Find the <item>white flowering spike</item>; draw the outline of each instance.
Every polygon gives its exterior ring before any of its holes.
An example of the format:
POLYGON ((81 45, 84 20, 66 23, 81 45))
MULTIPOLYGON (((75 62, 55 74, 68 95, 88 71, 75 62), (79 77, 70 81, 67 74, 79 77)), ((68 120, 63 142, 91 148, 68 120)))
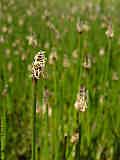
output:
POLYGON ((108 38, 112 39, 114 35, 114 34, 111 24, 110 26, 109 24, 108 29, 105 33, 106 34, 108 38))
POLYGON ((75 102, 75 106, 76 110, 80 111, 81 112, 85 112, 86 108, 87 110, 88 104, 88 91, 86 91, 85 87, 82 86, 81 85, 80 90, 77 96, 77 101, 75 102))
POLYGON ((45 54, 45 52, 40 50, 35 56, 34 59, 32 66, 32 72, 33 78, 38 79, 40 79, 40 77, 44 77, 45 69, 46 59, 47 59, 44 54, 45 54))
POLYGON ((74 134, 71 138, 70 140, 72 144, 73 142, 74 144, 78 142, 79 137, 79 133, 77 132, 75 133, 74 134))

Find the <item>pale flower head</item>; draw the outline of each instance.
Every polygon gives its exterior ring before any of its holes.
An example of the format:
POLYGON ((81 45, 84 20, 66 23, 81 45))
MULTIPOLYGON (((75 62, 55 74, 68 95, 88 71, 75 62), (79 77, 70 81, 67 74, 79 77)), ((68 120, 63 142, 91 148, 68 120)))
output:
POLYGON ((108 29, 105 33, 106 34, 108 38, 112 39, 114 35, 113 28, 112 30, 112 25, 110 25, 109 24, 108 29))
POLYGON ((88 24, 86 23, 87 24, 83 24, 83 30, 86 32, 88 32, 90 28, 88 24))
POLYGON ((119 80, 118 74, 119 73, 115 72, 114 71, 112 79, 115 81, 119 80))
POLYGON ((79 133, 77 131, 73 136, 72 135, 70 140, 72 144, 73 142, 73 144, 78 142, 79 137, 79 133))
POLYGON ((78 94, 77 95, 77 99, 75 103, 75 109, 80 112, 85 112, 85 111, 88 107, 88 90, 86 90, 84 86, 81 86, 78 94))
POLYGON ((44 46, 45 49, 49 49, 50 47, 50 43, 47 41, 44 46))
POLYGON ((76 25, 77 33, 78 31, 81 35, 83 31, 83 25, 80 19, 78 19, 78 21, 76 25))
POLYGON ((4 26, 2 28, 2 32, 5 33, 6 33, 8 29, 6 28, 8 27, 4 26))
POLYGON ((43 77, 44 79, 45 75, 44 77, 45 73, 45 69, 46 61, 45 52, 40 50, 35 56, 34 59, 32 66, 32 71, 33 79, 40 79, 40 77, 43 77))
POLYGON ((63 64, 64 68, 66 68, 70 66, 70 63, 68 58, 65 54, 64 57, 63 64))
POLYGON ((37 44, 38 44, 36 39, 35 39, 33 35, 29 36, 27 36, 26 39, 28 40, 28 44, 34 46, 32 45, 37 46, 37 44))
POLYGON ((54 62, 57 58, 56 50, 53 48, 50 54, 49 60, 49 64, 53 64, 54 62))
POLYGON ((104 56, 104 48, 101 48, 99 52, 100 56, 104 56))
POLYGON ((87 68, 87 70, 91 68, 91 61, 90 56, 86 56, 85 60, 83 65, 86 70, 87 68))
POLYGON ((23 53, 21 58, 23 62, 24 61, 27 59, 27 56, 24 54, 23 53))
POLYGON ((78 57, 78 49, 75 49, 72 54, 72 57, 75 59, 79 58, 78 57))
POLYGON ((45 115, 47 111, 48 108, 48 116, 51 117, 52 115, 52 109, 49 105, 47 108, 47 104, 44 103, 42 107, 42 111, 43 115, 45 115))
POLYGON ((12 70, 12 63, 10 61, 8 64, 8 71, 11 72, 12 70))

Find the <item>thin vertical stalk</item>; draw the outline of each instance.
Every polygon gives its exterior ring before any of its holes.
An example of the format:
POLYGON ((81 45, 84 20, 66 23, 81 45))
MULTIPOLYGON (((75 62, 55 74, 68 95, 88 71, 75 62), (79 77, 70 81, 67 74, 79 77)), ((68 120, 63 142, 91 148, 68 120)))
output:
POLYGON ((63 156, 63 160, 66 160, 66 150, 67 140, 67 136, 65 136, 64 139, 64 151, 63 156))
POLYGON ((102 0, 100 2, 100 14, 104 14, 104 10, 105 2, 106 1, 102 0))
POLYGON ((46 119, 46 135, 47 139, 46 137, 46 144, 47 150, 48 156, 47 154, 48 158, 48 160, 50 155, 49 154, 49 122, 48 109, 48 101, 46 105, 47 105, 46 108, 47 106, 46 119))
POLYGON ((3 114, 1 116, 1 160, 6 160, 6 158, 7 154, 6 156, 7 150, 7 115, 6 106, 3 107, 3 113, 2 111, 3 114))
MULTIPOLYGON (((81 131, 80 116, 80 112, 77 112, 77 126, 78 126, 77 130, 79 134, 78 142, 76 146, 76 151, 75 158, 76 160, 80 160, 80 150, 81 138, 82 132, 81 131)), ((80 63, 79 61, 78 63, 80 68, 79 69, 78 83, 80 87, 80 85, 82 80, 82 73, 83 69, 82 64, 83 64, 84 56, 82 49, 82 39, 80 39, 79 42, 80 50, 80 54, 81 54, 79 58, 80 63)), ((77 88, 78 90, 78 87, 77 88)))
MULTIPOLYGON (((110 54, 111 50, 111 47, 112 39, 109 39, 108 45, 108 49, 106 61, 106 68, 105 72, 104 85, 103 92, 104 90, 103 97, 102 110, 103 114, 104 113, 105 107, 104 107, 106 96, 108 95, 109 91, 106 85, 107 85, 107 80, 108 82, 108 84, 109 86, 109 82, 108 79, 109 81, 109 70, 110 64, 110 60, 111 52, 110 54)), ((105 123, 103 123, 104 125, 105 128, 105 123)))
POLYGON ((46 87, 45 89, 44 93, 45 91, 44 96, 44 103, 46 106, 46 115, 45 116, 46 120, 45 118, 46 122, 45 126, 47 127, 45 127, 46 133, 46 137, 45 139, 46 141, 45 145, 46 149, 45 147, 46 151, 46 156, 45 154, 46 159, 50 159, 49 148, 49 122, 50 124, 49 119, 49 112, 48 99, 48 90, 46 87))
MULTIPOLYGON (((77 78, 76 81, 78 78, 78 84, 77 88, 76 88, 78 91, 78 86, 80 86, 80 85, 82 81, 82 77, 83 67, 82 66, 84 58, 83 49, 85 48, 82 48, 82 45, 84 40, 80 35, 79 40, 79 50, 80 54, 78 58, 78 73, 76 73, 76 77, 77 78), (79 72, 79 75, 77 75, 78 74, 79 72)), ((76 122, 78 127, 77 128, 77 132, 79 133, 78 144, 77 142, 75 151, 76 153, 75 154, 75 158, 76 160, 80 160, 80 150, 81 138, 82 132, 81 131, 80 116, 80 112, 77 112, 76 119, 77 117, 77 122, 76 122)))
MULTIPOLYGON (((80 82, 81 74, 82 73, 82 67, 81 68, 82 60, 83 60, 83 54, 82 54, 82 37, 81 37, 82 35, 79 35, 79 44, 78 44, 78 47, 79 47, 79 55, 78 55, 77 70, 75 74, 75 87, 74 87, 75 91, 74 91, 74 95, 73 95, 73 102, 72 103, 74 102, 74 98, 76 98, 76 91, 78 90, 79 82, 80 82), (76 87, 76 84, 78 82, 78 86, 76 87), (78 74, 79 74, 79 75, 78 74), (76 88, 76 89, 75 88, 76 88)), ((72 104, 72 105, 74 105, 72 104)))
MULTIPOLYGON (((109 67, 110 59, 111 45, 112 40, 110 39, 108 43, 108 49, 107 54, 107 58, 105 58, 106 64, 105 69, 106 67, 105 72, 105 74, 103 82, 103 92, 104 98, 103 96, 103 101, 104 103, 106 92, 107 92, 106 83, 108 79, 109 73, 109 67)), ((103 108, 103 107, 102 106, 102 108, 103 108)))
POLYGON ((1 125, 0 123, 1 127, 1 132, 0 130, 1 136, 0 134, 1 142, 1 149, 0 147, 1 151, 0 149, 1 153, 1 160, 6 160, 7 158, 7 90, 8 88, 7 87, 9 86, 5 85, 5 81, 3 73, 4 73, 2 70, 1 80, 2 78, 4 88, 2 88, 2 98, 1 96, 2 101, 1 114, 0 113, 1 119, 1 125))
POLYGON ((36 160, 36 105, 37 101, 36 103, 37 99, 37 79, 35 79, 33 80, 34 92, 34 103, 33 107, 32 120, 33 120, 32 123, 32 160, 36 160))
POLYGON ((57 160, 58 154, 57 150, 58 152, 58 140, 57 142, 58 137, 57 134, 58 136, 58 131, 56 126, 58 125, 58 121, 57 117, 58 119, 57 107, 56 109, 57 103, 57 82, 56 69, 56 62, 54 65, 54 89, 55 103, 55 107, 53 112, 54 116, 53 114, 55 128, 54 141, 54 146, 55 158, 54 156, 55 160, 57 160))
POLYGON ((78 131, 79 135, 78 142, 76 146, 76 151, 75 160, 80 160, 80 151, 81 137, 81 129, 80 118, 80 114, 81 113, 77 112, 77 117, 78 131))
POLYGON ((110 57, 111 45, 111 40, 109 40, 108 45, 108 50, 107 61, 106 68, 105 81, 106 82, 108 78, 109 71, 109 67, 110 57))

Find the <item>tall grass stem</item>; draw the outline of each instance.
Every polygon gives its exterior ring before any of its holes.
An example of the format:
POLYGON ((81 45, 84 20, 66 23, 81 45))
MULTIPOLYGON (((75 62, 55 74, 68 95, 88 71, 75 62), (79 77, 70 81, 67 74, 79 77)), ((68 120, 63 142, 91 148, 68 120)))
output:
POLYGON ((37 79, 35 79, 33 80, 34 94, 34 102, 33 106, 32 121, 32 160, 36 160, 36 107, 37 101, 36 103, 37 99, 37 79))

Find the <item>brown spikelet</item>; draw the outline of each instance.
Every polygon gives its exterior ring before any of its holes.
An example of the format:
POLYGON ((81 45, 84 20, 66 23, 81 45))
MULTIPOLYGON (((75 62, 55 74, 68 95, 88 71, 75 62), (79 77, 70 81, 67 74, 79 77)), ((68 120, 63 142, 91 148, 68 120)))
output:
POLYGON ((33 79, 40 79, 40 77, 43 77, 44 79, 45 70, 46 58, 44 54, 46 52, 42 51, 40 51, 35 55, 34 60, 32 66, 32 71, 33 79))

